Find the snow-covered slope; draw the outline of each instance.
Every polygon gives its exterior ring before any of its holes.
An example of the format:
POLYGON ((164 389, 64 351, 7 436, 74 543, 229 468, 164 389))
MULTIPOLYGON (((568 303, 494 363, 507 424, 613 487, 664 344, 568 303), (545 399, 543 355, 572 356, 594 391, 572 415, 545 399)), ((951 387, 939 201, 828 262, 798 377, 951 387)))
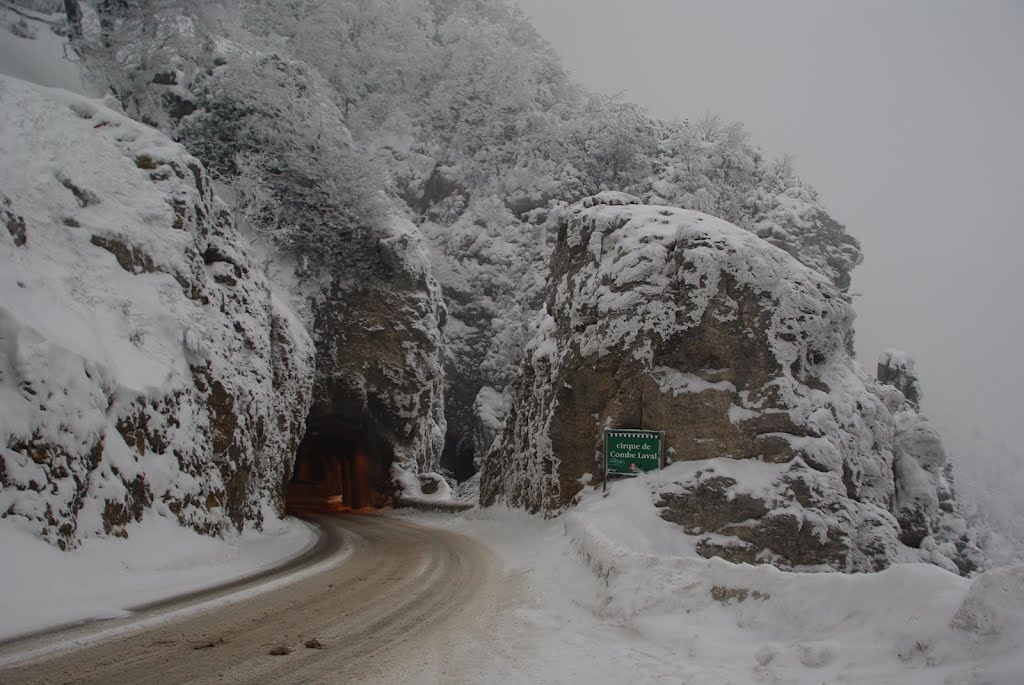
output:
POLYGON ((66 89, 73 92, 86 93, 88 89, 82 78, 80 64, 69 51, 65 29, 65 18, 63 13, 58 14, 57 3, 50 3, 47 9, 54 13, 33 11, 33 5, 44 6, 48 3, 15 2, 20 8, 8 6, 0 8, 0 72, 5 74, 41 85, 66 89))
POLYGON ((649 493, 658 480, 671 481, 670 471, 616 484, 610 497, 588 490, 579 508, 566 516, 564 530, 575 552, 599 580, 592 606, 597 615, 627 626, 662 648, 686 643, 691 655, 689 666, 709 677, 714 672, 756 682, 1017 683, 1024 669, 1021 647, 1024 643, 1024 566, 994 569, 969 580, 930 565, 901 563, 876 574, 814 574, 787 572, 768 566, 733 565, 716 558, 701 560, 649 506, 649 493))
MULTIPOLYGON (((587 487, 577 508, 554 520, 498 506, 452 518, 417 514, 413 518, 476 538, 494 549, 509 574, 503 590, 511 597, 493 604, 494 626, 436 656, 447 683, 478 681, 483 651, 488 683, 684 684, 688 685, 774 683, 793 685, 851 684, 868 685, 1020 685, 1024 671, 1024 605, 1022 567, 993 569, 970 580, 928 564, 898 564, 876 574, 801 573, 697 557, 691 542, 650 507, 650 488, 657 475, 612 484, 606 496, 598 489, 587 487)), ((395 683, 423 682, 422 672, 395 683)))
POLYGON ((0 86, 0 370, 0 514, 60 546, 71 546, 92 533, 124 535, 125 526, 152 508, 202 532, 215 533, 261 517, 264 508, 279 509, 310 401, 313 351, 309 337, 285 305, 273 297, 265 277, 251 261, 225 207, 213 194, 203 166, 170 139, 91 100, 2 76, 0 86))

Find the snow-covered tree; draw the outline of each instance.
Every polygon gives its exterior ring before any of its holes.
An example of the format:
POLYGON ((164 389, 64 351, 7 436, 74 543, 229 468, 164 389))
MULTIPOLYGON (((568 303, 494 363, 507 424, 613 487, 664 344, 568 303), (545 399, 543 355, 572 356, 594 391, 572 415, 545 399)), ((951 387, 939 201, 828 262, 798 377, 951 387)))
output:
POLYGON ((179 137, 228 183, 238 182, 245 213, 257 231, 278 247, 320 260, 345 251, 354 231, 378 224, 383 218, 382 176, 354 144, 331 97, 330 87, 303 63, 286 60, 274 55, 240 55, 197 80, 193 88, 198 110, 178 126, 179 137))

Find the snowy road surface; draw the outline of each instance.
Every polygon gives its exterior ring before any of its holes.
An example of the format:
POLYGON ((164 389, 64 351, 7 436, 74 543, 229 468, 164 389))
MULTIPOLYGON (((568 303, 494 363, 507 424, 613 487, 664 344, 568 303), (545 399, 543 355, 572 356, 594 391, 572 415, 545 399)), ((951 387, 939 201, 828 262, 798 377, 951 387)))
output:
MULTIPOLYGON (((258 596, 41 660, 0 670, 0 683, 105 683, 264 682, 287 683, 334 682, 392 682, 412 677, 430 663, 429 670, 443 669, 445 651, 478 635, 504 591, 498 566, 490 552, 480 544, 458 534, 383 517, 365 515, 324 519, 323 524, 338 551, 351 544, 353 554, 346 562, 258 596), (280 646, 292 651, 284 655, 268 654, 280 646), (304 643, 315 639, 321 647, 307 648, 304 643)), ((52 635, 47 641, 67 640, 67 635, 52 635)), ((10 656, 11 646, 0 651, 0 659, 10 656)))
MULTIPOLYGON (((573 511, 553 520, 499 507, 460 515, 399 512, 386 516, 350 516, 323 521, 336 553, 302 568, 286 587, 276 578, 261 584, 262 594, 183 617, 176 613, 144 627, 44 661, 10 663, 12 645, 0 648, 0 683, 92 682, 97 683, 345 683, 403 685, 622 685, 748 685, 767 683, 796 685, 1019 685, 1024 682, 1024 567, 1008 567, 967 580, 929 564, 901 564, 873 574, 795 573, 696 557, 686 549, 679 534, 651 508, 644 480, 619 484, 613 497, 594 492, 573 511), (277 646, 291 651, 278 657, 268 654, 277 646), (306 648, 303 643, 314 638, 323 648, 306 648)), ((107 632, 122 619, 92 625, 107 632)), ((46 639, 79 640, 79 634, 46 639)))

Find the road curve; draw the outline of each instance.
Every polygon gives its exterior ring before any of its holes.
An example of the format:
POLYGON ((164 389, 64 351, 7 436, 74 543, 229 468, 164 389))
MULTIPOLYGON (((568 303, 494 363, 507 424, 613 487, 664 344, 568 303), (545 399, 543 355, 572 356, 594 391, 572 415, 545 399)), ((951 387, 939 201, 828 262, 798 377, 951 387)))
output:
POLYGON ((389 672, 410 673, 426 645, 442 645, 450 639, 464 640, 481 621, 481 607, 473 607, 488 585, 500 582, 498 567, 489 551, 478 543, 457 534, 376 515, 349 515, 319 520, 332 539, 344 538, 355 548, 350 558, 344 563, 258 596, 38 661, 0 670, 1 683, 348 683, 383 682, 389 672), (278 646, 291 651, 287 655, 268 654, 278 646), (305 642, 315 639, 320 647, 306 648, 305 642))

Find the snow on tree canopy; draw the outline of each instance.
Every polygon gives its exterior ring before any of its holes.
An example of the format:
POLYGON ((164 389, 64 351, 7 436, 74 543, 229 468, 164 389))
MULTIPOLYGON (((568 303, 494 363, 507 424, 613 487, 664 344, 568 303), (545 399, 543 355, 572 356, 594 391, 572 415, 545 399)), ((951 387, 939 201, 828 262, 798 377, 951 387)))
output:
POLYGON ((85 98, 0 76, 0 222, 0 362, 0 515, 65 548, 92 534, 124 534, 124 526, 151 509, 207 534, 259 520, 265 508, 283 510, 282 498, 311 401, 313 349, 310 338, 286 306, 273 297, 264 275, 253 263, 223 204, 213 195, 208 176, 198 161, 162 134, 85 98))
POLYGON ((696 547, 702 555, 749 562, 769 562, 784 568, 872 570, 901 559, 921 558, 965 573, 985 562, 957 510, 938 434, 896 388, 875 383, 852 361, 847 347, 855 312, 833 281, 749 232, 701 212, 647 205, 621 194, 601 194, 574 205, 561 215, 551 266, 547 300, 526 353, 503 434, 485 459, 481 484, 481 503, 499 502, 555 513, 574 502, 586 483, 603 474, 601 438, 604 427, 664 429, 670 459, 686 463, 673 484, 651 492, 662 517, 679 524, 682 533, 698 536, 696 547))

